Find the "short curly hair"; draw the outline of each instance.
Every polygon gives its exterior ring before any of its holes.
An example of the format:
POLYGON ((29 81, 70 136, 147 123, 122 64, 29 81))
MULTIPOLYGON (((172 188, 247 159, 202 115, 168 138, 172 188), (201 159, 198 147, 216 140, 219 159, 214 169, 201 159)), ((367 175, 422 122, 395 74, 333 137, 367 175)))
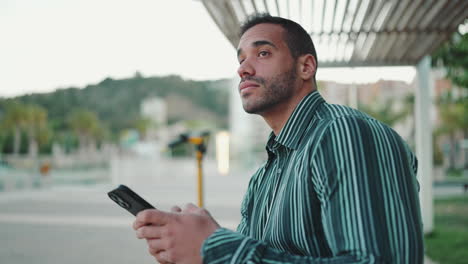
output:
POLYGON ((240 32, 240 37, 248 30, 256 25, 261 24, 274 24, 279 25, 285 29, 284 39, 291 53, 291 54, 295 61, 300 55, 309 54, 313 55, 315 59, 318 67, 318 62, 315 47, 312 40, 310 36, 301 25, 293 21, 280 17, 271 16, 270 14, 266 13, 257 13, 248 17, 246 21, 241 25, 240 32))

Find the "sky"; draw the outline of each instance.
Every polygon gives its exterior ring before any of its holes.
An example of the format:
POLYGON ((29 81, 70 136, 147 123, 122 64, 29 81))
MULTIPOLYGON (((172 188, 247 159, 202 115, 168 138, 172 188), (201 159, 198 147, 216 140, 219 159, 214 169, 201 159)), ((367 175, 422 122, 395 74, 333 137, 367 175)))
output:
MULTIPOLYGON (((218 28, 199 0, 40 0, 0 0, 0 97, 9 97, 36 92, 49 92, 59 88, 74 87, 82 88, 89 84, 95 84, 108 77, 116 79, 132 77, 138 70, 143 76, 160 76, 176 74, 188 79, 203 80, 235 77, 238 64, 235 50, 218 28)), ((362 68, 318 69, 317 80, 331 80, 344 83, 366 83, 384 79, 401 80, 409 83, 414 79, 415 71, 413 67, 382 67, 378 68, 362 68)))

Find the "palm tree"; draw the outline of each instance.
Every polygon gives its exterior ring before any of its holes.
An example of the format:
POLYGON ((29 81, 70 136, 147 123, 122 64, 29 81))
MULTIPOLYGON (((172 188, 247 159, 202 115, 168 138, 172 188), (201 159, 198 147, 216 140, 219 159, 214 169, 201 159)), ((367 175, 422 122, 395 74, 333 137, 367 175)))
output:
POLYGON ((98 130, 99 124, 100 122, 95 113, 88 110, 83 109, 79 109, 72 112, 69 118, 69 123, 70 127, 77 135, 79 140, 79 144, 80 152, 82 152, 92 143, 95 132, 98 130))
POLYGON ((43 138, 43 133, 46 128, 47 120, 47 110, 40 106, 36 105, 27 105, 25 108, 26 116, 26 120, 25 125, 28 136, 29 144, 29 155, 32 157, 36 157, 38 152, 39 144, 39 139, 43 138))
POLYGON ((21 142, 21 132, 25 125, 27 121, 27 114, 25 105, 17 101, 13 101, 6 106, 6 110, 5 114, 4 123, 5 128, 9 130, 9 129, 13 130, 14 137, 13 148, 13 154, 18 155, 20 150, 21 142))

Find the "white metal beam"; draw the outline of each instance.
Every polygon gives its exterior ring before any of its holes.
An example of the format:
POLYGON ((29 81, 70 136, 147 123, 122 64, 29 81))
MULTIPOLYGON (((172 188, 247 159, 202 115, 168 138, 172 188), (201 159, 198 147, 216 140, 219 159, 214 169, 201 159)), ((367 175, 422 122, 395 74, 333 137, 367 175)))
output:
POLYGON ((290 18, 296 21, 300 21, 312 37, 323 58, 328 60, 324 65, 367 65, 385 64, 392 65, 416 65, 423 55, 429 54, 451 35, 460 23, 468 17, 468 0, 320 0, 293 0, 201 0, 215 22, 234 47, 237 45, 239 39, 237 31, 240 23, 250 14, 254 12, 275 11, 281 16, 290 18), (345 49, 344 53, 336 49, 345 49), (310 16, 304 16, 309 12, 310 16))

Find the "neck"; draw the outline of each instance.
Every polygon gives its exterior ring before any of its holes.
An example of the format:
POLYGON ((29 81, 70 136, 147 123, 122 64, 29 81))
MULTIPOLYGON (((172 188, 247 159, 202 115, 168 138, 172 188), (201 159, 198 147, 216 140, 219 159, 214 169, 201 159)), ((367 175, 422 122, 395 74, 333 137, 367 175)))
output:
POLYGON ((264 119, 265 121, 273 131, 273 133, 277 136, 280 132, 286 123, 296 107, 306 95, 316 90, 315 85, 311 85, 309 86, 303 87, 298 91, 288 100, 277 105, 273 108, 267 111, 260 114, 264 119))

